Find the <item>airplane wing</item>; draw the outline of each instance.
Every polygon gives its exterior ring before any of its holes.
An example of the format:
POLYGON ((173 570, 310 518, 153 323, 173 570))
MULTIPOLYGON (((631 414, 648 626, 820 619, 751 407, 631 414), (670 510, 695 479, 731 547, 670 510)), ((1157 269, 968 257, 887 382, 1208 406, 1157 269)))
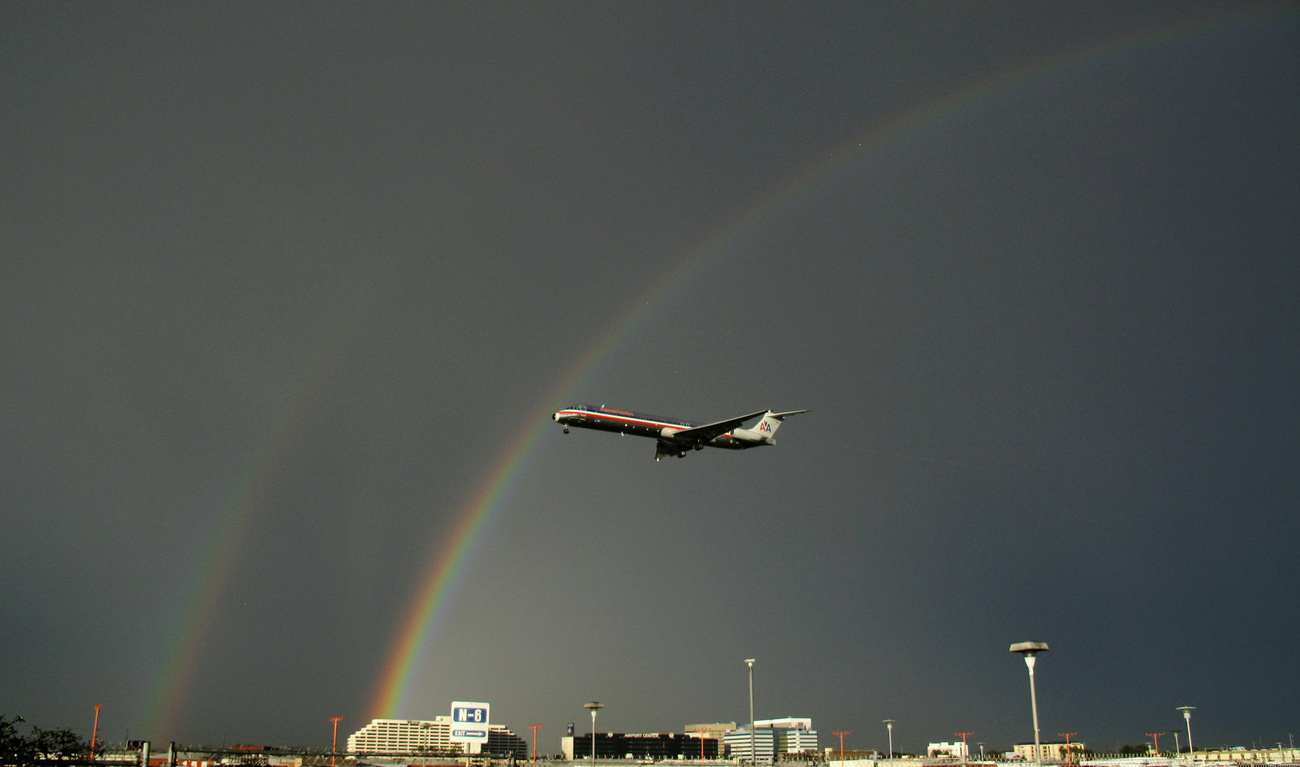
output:
POLYGON ((764 415, 768 412, 765 410, 735 418, 682 430, 673 433, 669 438, 674 441, 690 444, 702 444, 711 440, 742 425, 742 423, 764 415))

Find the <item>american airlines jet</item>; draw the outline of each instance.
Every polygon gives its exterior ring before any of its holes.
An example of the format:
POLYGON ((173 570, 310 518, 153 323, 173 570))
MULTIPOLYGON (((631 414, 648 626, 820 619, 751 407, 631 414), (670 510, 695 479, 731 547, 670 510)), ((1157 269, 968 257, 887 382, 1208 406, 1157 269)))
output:
POLYGON ((553 413, 553 419, 562 425, 564 433, 568 434, 570 426, 616 432, 621 434, 655 438, 657 442, 655 460, 672 455, 684 457, 690 449, 699 450, 706 446, 731 449, 742 449, 775 444, 774 433, 785 418, 810 411, 800 410, 783 412, 761 411, 722 421, 706 424, 700 424, 610 408, 605 406, 574 405, 553 413), (752 429, 739 428, 743 423, 759 417, 763 418, 752 429))

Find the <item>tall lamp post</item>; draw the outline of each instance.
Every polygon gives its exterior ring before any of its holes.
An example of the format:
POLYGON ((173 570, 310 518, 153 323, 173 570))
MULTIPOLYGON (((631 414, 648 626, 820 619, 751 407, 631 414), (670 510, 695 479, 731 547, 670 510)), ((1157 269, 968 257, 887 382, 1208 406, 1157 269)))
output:
POLYGON ((1041 763, 1042 757, 1037 707, 1034 671, 1036 659, 1036 655, 1049 649, 1047 643, 1030 641, 1017 643, 1010 646, 1010 652, 1022 654, 1028 668, 1031 690, 1031 704, 1033 716, 1035 751, 1035 762, 1041 763))
POLYGON ((882 720, 887 726, 889 741, 889 758, 893 760, 894 754, 892 743, 892 728, 896 720, 891 719, 882 720))
POLYGON ((753 667, 756 659, 745 659, 748 670, 749 692, 749 703, 751 742, 751 765, 757 765, 755 724, 754 711, 753 674, 753 667))
POLYGON ((596 761, 596 733, 595 724, 597 711, 603 708, 603 704, 597 701, 593 701, 583 706, 591 711, 592 724, 591 747, 591 754, 592 764, 595 765, 596 761))
POLYGON ((1186 721, 1187 730, 1189 745, 1189 758, 1194 760, 1194 749, 1192 741, 1192 736, 1190 726, 1190 721, 1191 711, 1196 708, 1192 706, 1183 706, 1178 708, 1175 710, 1181 711, 1186 721))

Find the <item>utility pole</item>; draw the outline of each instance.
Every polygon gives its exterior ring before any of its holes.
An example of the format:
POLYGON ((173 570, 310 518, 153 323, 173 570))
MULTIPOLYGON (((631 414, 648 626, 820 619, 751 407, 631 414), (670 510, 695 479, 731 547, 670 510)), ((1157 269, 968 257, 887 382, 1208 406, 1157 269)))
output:
POLYGON ((335 767, 335 761, 337 750, 337 733, 338 723, 345 717, 341 716, 329 717, 333 725, 333 735, 331 751, 331 767, 335 767))
POLYGON ((844 757, 844 746, 843 744, 844 736, 851 733, 848 729, 843 731, 833 731, 833 734, 839 736, 840 744, 840 757, 841 767, 843 767, 844 757))
POLYGON ((545 725, 541 724, 530 724, 527 725, 532 732, 533 736, 533 750, 532 759, 533 767, 535 767, 537 758, 537 731, 545 725))

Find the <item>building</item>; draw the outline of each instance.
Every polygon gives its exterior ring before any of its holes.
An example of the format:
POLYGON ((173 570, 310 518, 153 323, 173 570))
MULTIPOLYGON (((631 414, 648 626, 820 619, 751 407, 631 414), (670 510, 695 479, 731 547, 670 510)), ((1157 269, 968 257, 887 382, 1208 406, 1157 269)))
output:
MULTIPOLYGON (((1048 761, 1067 761, 1067 744, 1063 741, 1041 742, 1041 755, 1035 757, 1034 750, 1035 746, 1033 742, 1015 744, 1014 753, 1024 760, 1033 762, 1048 761)), ((1077 761, 1079 757, 1086 749, 1085 743, 1077 741, 1071 741, 1068 745, 1070 751, 1074 752, 1077 761)))
POLYGON ((967 745, 962 742, 935 742, 928 744, 927 750, 927 757, 933 758, 940 757, 959 759, 964 761, 969 759, 969 755, 967 745))
POLYGON ((488 744, 471 744, 452 743, 450 739, 451 717, 447 715, 431 720, 409 720, 375 719, 347 738, 347 752, 358 754, 439 754, 470 753, 513 754, 520 759, 527 758, 529 751, 525 740, 517 736, 503 725, 495 724, 489 725, 488 744))
MULTIPOLYGON (((667 759, 700 759, 702 751, 704 759, 719 759, 720 740, 714 738, 688 734, 664 733, 642 734, 596 733, 594 742, 597 759, 636 759, 657 761, 667 759)), ((593 744, 592 734, 583 735, 567 735, 562 738, 562 750, 567 760, 590 758, 593 744)))
POLYGON ((752 736, 747 724, 725 733, 725 743, 730 757, 747 763, 772 764, 779 755, 809 753, 818 751, 817 732, 811 728, 811 719, 787 717, 781 719, 755 720, 752 736))

